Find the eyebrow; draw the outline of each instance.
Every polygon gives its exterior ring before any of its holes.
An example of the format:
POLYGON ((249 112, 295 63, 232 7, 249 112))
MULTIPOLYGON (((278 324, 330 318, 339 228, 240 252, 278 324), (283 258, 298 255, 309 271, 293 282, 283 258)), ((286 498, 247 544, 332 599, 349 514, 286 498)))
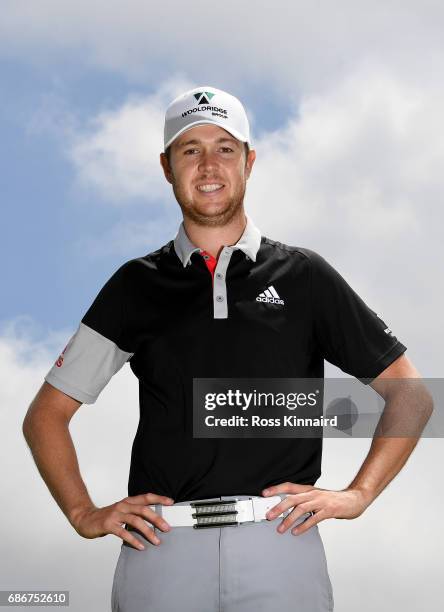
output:
MULTIPOLYGON (((179 148, 192 144, 199 144, 202 142, 198 139, 193 139, 185 141, 179 144, 178 147, 179 148)), ((227 137, 221 137, 215 141, 218 143, 227 142, 229 142, 234 143, 237 147, 238 145, 237 141, 231 138, 227 137)))

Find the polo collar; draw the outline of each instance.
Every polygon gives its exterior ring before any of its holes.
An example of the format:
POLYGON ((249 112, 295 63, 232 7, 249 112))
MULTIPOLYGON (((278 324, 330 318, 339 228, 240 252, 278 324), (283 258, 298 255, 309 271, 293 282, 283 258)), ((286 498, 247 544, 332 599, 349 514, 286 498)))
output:
MULTIPOLYGON (((247 221, 246 226, 242 235, 236 244, 231 246, 234 249, 240 249, 251 259, 256 262, 256 256, 260 246, 261 240, 261 233, 249 215, 245 213, 247 221)), ((189 238, 185 230, 183 221, 182 221, 174 241, 174 248, 177 255, 185 268, 188 263, 193 252, 200 252, 201 249, 193 244, 189 238)))

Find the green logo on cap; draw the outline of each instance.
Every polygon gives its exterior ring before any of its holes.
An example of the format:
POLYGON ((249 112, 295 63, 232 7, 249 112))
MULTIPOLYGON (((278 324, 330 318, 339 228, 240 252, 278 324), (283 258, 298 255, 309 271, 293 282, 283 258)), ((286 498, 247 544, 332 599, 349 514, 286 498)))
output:
POLYGON ((199 92, 194 94, 194 96, 198 102, 198 104, 208 104, 211 99, 215 94, 207 91, 203 92, 199 92))

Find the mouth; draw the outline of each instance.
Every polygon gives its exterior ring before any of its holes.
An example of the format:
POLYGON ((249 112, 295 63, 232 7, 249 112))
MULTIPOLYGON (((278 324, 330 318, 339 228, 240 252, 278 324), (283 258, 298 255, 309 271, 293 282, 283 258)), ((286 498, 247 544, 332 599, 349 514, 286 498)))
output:
POLYGON ((214 183, 213 184, 209 183, 205 186, 210 189, 208 190, 198 189, 202 186, 196 186, 196 190, 201 194, 207 197, 211 197, 216 195, 220 193, 225 187, 225 185, 224 184, 214 183), (215 185, 219 185, 216 188, 215 185))

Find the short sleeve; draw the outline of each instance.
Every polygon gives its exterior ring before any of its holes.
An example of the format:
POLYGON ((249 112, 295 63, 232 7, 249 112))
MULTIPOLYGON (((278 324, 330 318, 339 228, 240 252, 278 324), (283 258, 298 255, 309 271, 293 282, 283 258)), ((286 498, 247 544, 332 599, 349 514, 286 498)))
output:
POLYGON ((351 287, 333 266, 317 253, 308 249, 304 249, 311 262, 311 294, 314 330, 315 336, 325 359, 345 372, 355 377, 365 384, 369 383, 408 348, 399 341, 385 322, 363 300, 351 287))
POLYGON ((102 390, 113 376, 133 355, 127 344, 125 318, 125 299, 126 295, 124 278, 127 264, 123 264, 106 282, 83 317, 77 329, 49 371, 44 378, 50 384, 80 402, 89 404, 94 403, 102 390))

